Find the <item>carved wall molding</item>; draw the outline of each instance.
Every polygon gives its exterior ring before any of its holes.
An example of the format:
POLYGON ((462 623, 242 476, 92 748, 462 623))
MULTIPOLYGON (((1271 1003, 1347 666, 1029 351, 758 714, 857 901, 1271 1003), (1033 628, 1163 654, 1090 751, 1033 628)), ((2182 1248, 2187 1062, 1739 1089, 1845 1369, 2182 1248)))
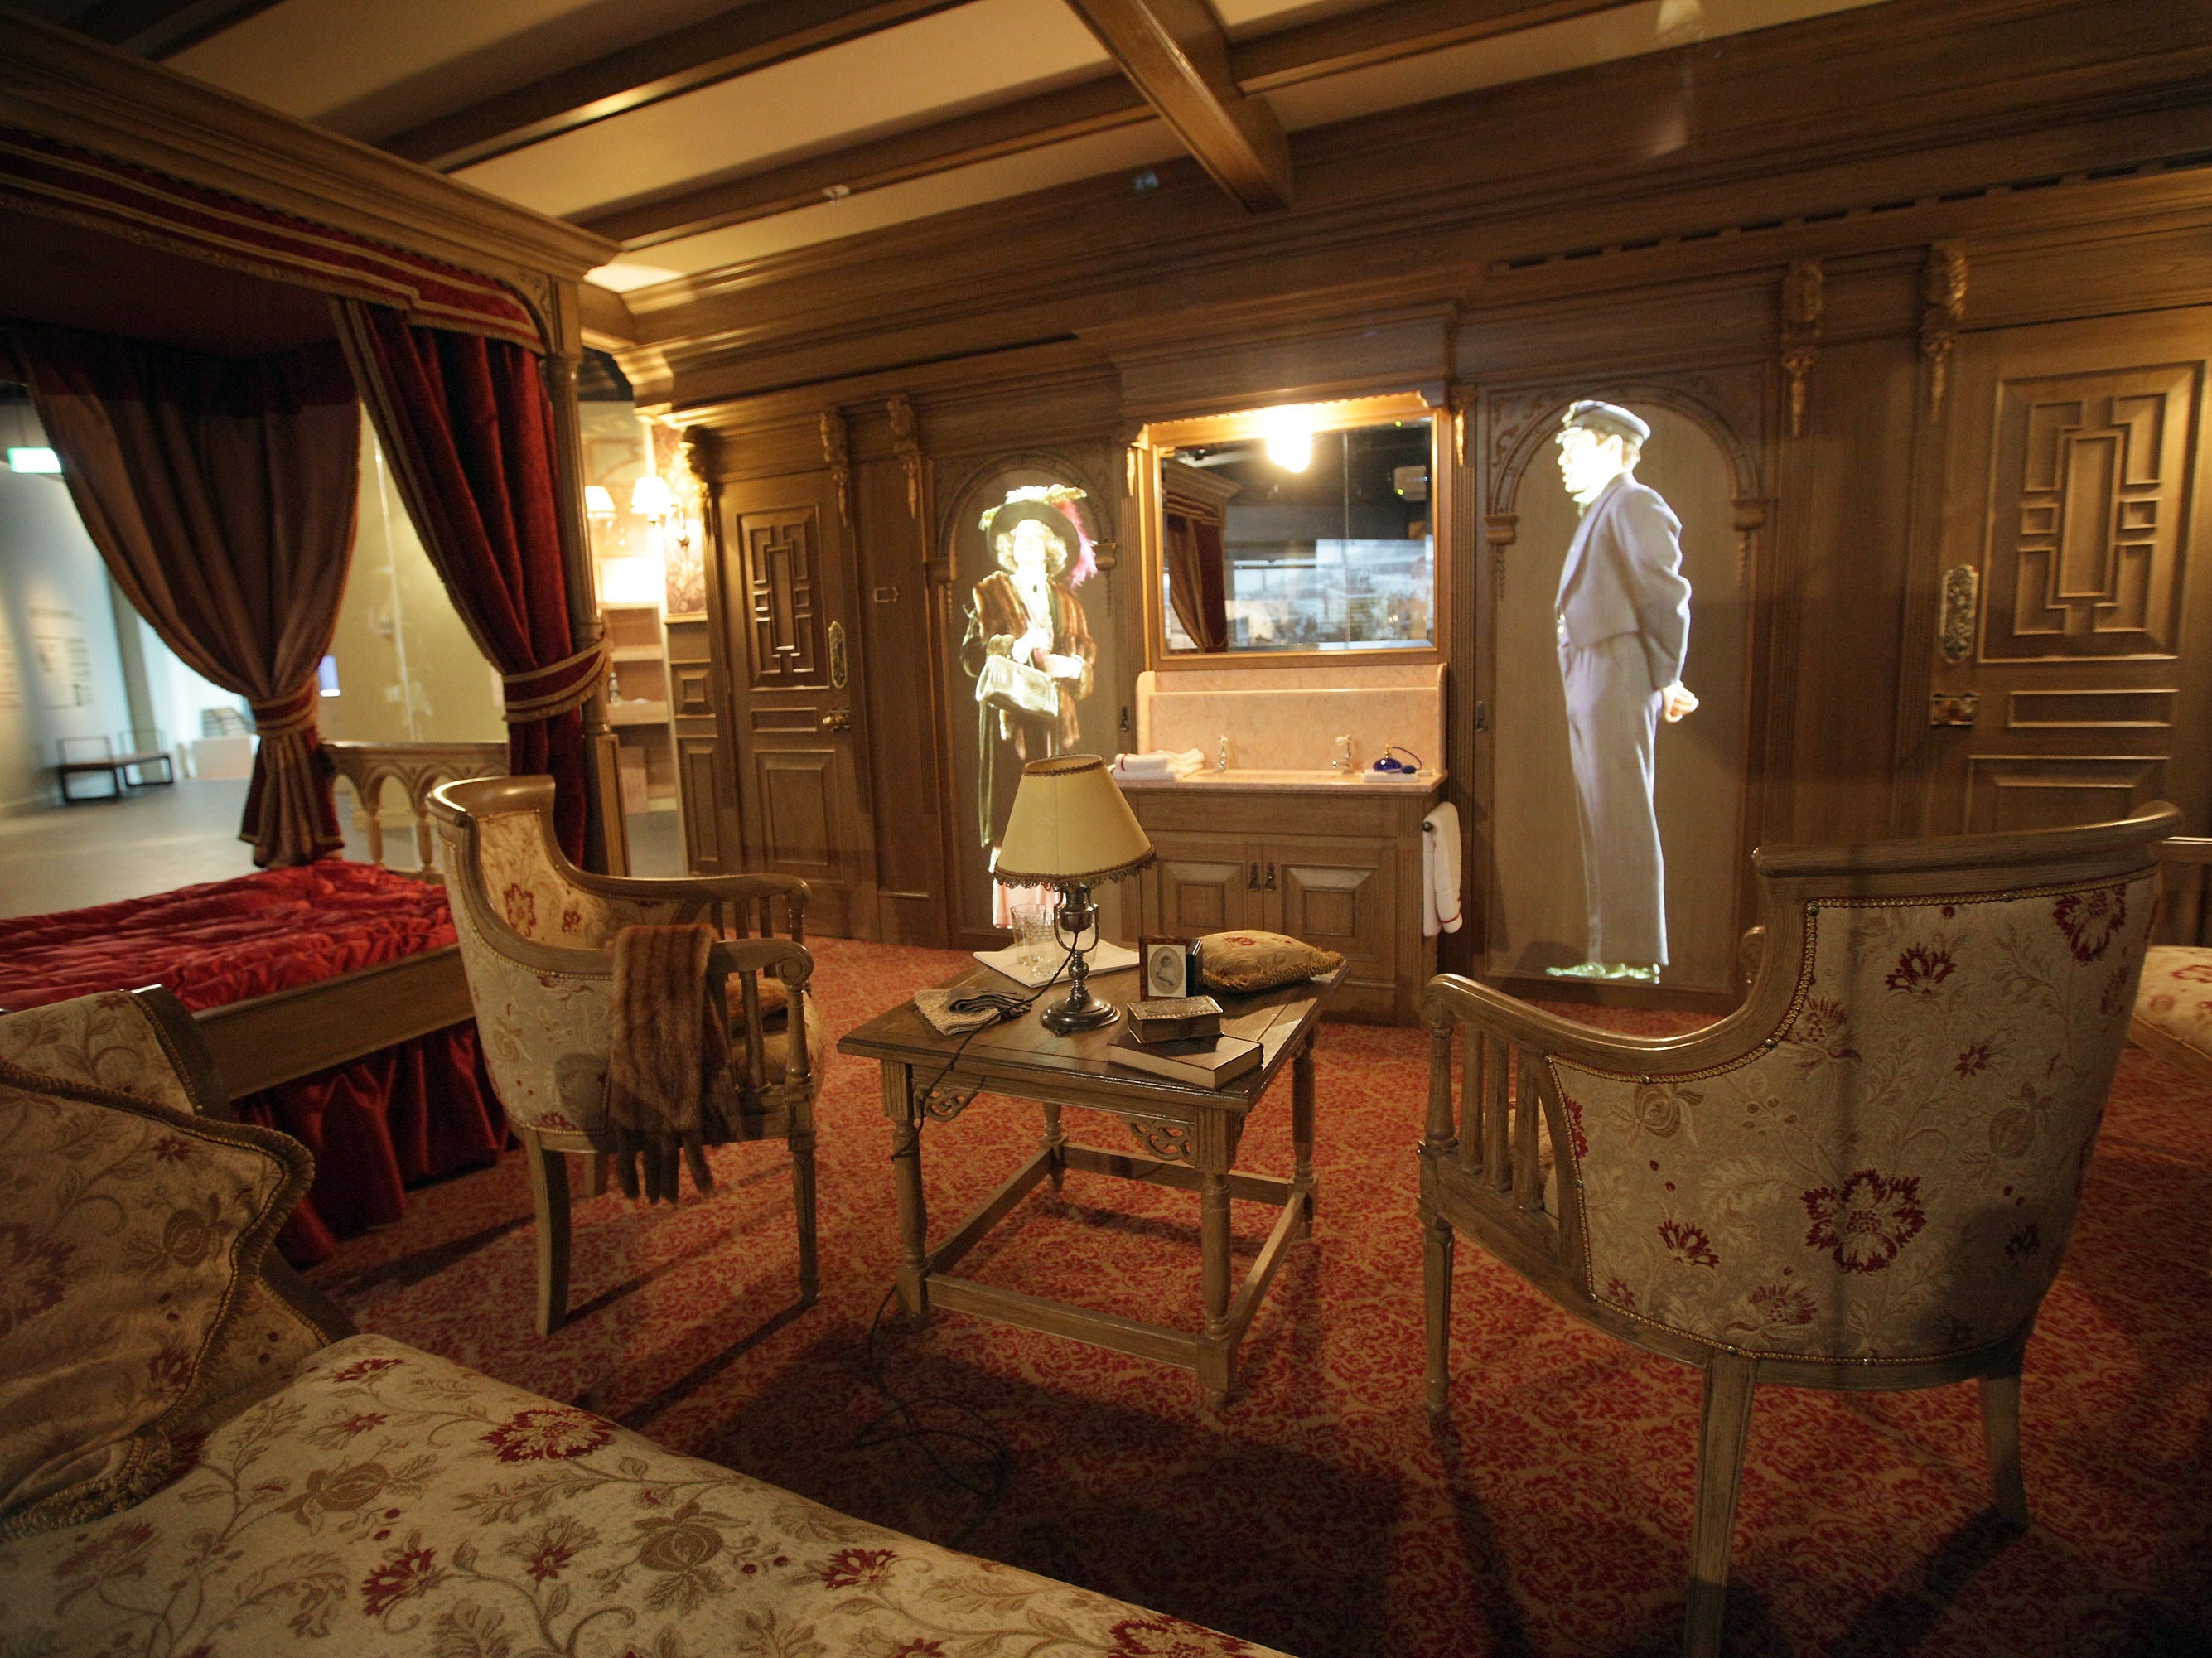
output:
POLYGON ((903 394, 896 394, 887 399, 886 405, 894 448, 905 470, 909 514, 918 522, 924 519, 924 459, 919 435, 917 417, 910 399, 903 394))
POLYGON ((1978 609, 1979 571, 1974 564, 1962 563, 1948 569, 1943 577, 1939 644, 1940 652, 1945 663, 1956 665, 1965 661, 1973 648, 1974 628, 1978 609))
POLYGON ((1929 366, 1929 411, 1931 416, 1941 412, 1948 386, 1948 364, 1964 322, 1968 277, 1967 260, 1963 249, 1956 243, 1938 241, 1930 246, 1923 278, 1923 308, 1919 330, 1919 348, 1929 366))
POLYGON ((1808 377, 1819 355, 1826 308, 1826 276, 1820 259, 1798 258, 1790 262, 1783 281, 1780 360, 1789 386, 1789 433, 1791 437, 1802 436, 1808 392, 1808 377))
POLYGON ((849 528, 852 521, 850 504, 851 487, 851 469, 848 431, 841 412, 833 410, 821 413, 819 427, 824 465, 831 472, 835 483, 841 524, 849 528))

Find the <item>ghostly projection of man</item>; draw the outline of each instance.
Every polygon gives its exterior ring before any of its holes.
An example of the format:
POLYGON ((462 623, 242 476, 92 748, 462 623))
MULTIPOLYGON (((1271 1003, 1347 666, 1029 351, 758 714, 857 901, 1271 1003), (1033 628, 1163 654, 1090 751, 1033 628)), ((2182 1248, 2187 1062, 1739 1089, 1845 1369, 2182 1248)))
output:
POLYGON ((1561 477, 1583 513, 1564 562, 1555 606, 1559 653, 1577 792, 1588 920, 1585 962, 1550 970, 1555 976, 1656 981, 1668 960, 1662 851, 1654 801, 1656 721, 1675 722, 1696 709, 1698 701, 1681 683, 1690 618, 1691 587, 1680 572, 1680 520, 1658 493, 1637 481, 1633 470, 1651 429, 1640 417, 1616 405, 1585 399, 1570 408, 1557 438, 1561 477))
MULTIPOLYGON (((1016 489, 981 519, 985 544, 997 567, 974 585, 960 655, 962 671, 975 680, 979 750, 978 829, 993 868, 1025 762, 1068 751, 1080 741, 1079 704, 1092 689, 1096 647, 1076 588, 1095 568, 1071 505, 1085 493, 1068 486, 1016 489)), ((1012 895, 994 884, 994 922, 1003 925, 1012 895)))

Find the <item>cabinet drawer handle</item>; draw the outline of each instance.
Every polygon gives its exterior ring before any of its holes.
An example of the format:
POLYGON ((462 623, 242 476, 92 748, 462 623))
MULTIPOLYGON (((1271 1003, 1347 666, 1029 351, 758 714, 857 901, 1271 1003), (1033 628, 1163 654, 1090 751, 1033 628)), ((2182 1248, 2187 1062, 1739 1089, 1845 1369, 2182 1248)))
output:
POLYGON ((1277 884, 1276 866, 1271 861, 1267 865, 1265 884, 1266 890, 1275 890, 1277 884))
POLYGON ((1255 860, 1252 863, 1248 881, 1248 889, 1256 890, 1260 889, 1261 882, 1261 871, 1259 862, 1255 860))

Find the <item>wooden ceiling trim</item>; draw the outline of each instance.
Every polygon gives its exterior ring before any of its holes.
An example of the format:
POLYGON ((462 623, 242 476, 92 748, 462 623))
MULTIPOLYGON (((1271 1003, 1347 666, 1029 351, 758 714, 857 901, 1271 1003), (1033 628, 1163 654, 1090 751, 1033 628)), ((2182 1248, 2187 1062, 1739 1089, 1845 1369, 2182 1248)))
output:
POLYGON ((392 136, 379 146, 398 156, 449 172, 613 117, 953 8, 965 0, 750 0, 701 21, 614 52, 392 136))
MULTIPOLYGON (((1121 74, 1117 73, 787 165, 660 192, 574 216, 576 222, 634 251, 795 210, 837 193, 859 193, 1152 118, 1152 104, 1121 74)), ((1245 93, 1284 87, 1639 2, 1632 0, 1406 0, 1231 43, 1228 51, 1230 75, 1245 93)))
POLYGON ((1117 73, 777 167, 576 216, 576 223, 634 250, 807 206, 834 196, 871 190, 1154 118, 1146 98, 1117 73))
POLYGON ((1642 0, 1396 0, 1395 3, 1342 14, 1231 43, 1229 51, 1231 74, 1243 92, 1252 94, 1638 3, 1642 0))
POLYGON ((1251 212, 1289 207, 1293 192, 1288 142, 1272 110, 1262 101, 1245 94, 1231 76, 1226 39, 1206 0, 1067 0, 1209 176, 1251 212))
POLYGON ((67 20, 69 27, 101 43, 150 58, 163 59, 239 24, 276 3, 278 0, 102 0, 67 20))

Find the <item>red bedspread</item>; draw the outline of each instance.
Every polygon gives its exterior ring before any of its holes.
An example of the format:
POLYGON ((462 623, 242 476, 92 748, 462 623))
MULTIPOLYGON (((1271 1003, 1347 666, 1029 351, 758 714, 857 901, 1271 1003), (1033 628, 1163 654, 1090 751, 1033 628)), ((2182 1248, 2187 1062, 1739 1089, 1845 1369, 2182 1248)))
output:
MULTIPOLYGON (((195 1011, 302 985, 454 942, 443 888, 371 865, 328 859, 103 906, 0 920, 0 1008, 19 1010, 100 991, 164 983, 195 1011)), ((301 1264, 325 1259, 337 1239, 401 1218, 405 1184, 495 1161, 505 1139, 502 1118, 479 1059, 472 1021, 234 1102, 240 1117, 279 1128, 306 1143, 317 1157, 316 1182, 278 1240, 287 1256, 301 1264)))

